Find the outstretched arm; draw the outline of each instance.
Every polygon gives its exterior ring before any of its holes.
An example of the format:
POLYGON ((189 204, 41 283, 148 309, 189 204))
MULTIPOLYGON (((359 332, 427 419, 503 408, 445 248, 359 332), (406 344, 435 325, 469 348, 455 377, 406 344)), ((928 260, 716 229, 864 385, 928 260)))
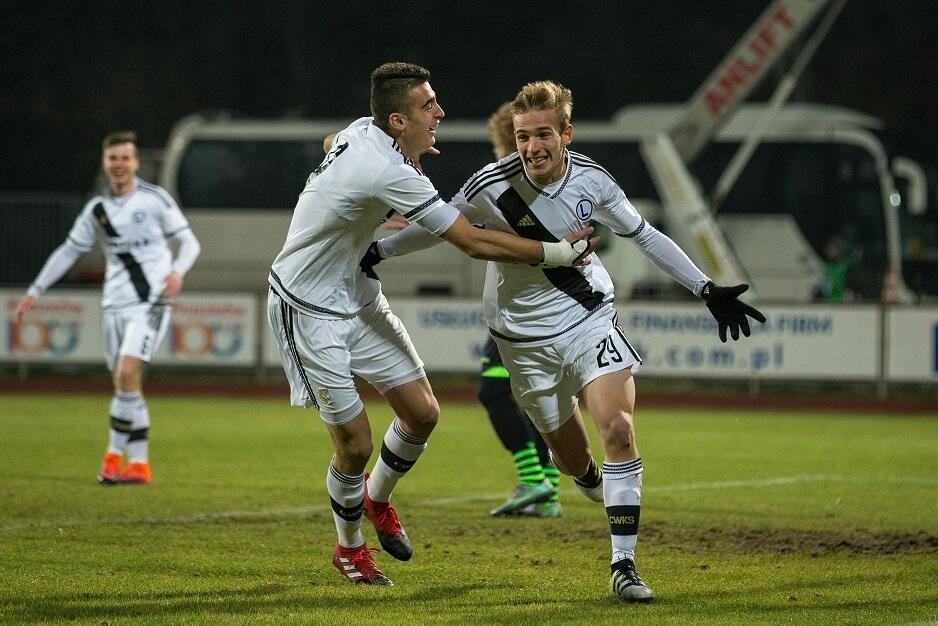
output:
POLYGON ((502 262, 538 264, 546 266, 578 266, 588 264, 588 257, 595 248, 598 238, 588 239, 593 229, 588 227, 569 235, 561 242, 543 242, 525 238, 491 229, 482 229, 473 227, 465 216, 461 215, 441 236, 472 258, 502 262))
POLYGON ((35 306, 41 294, 61 278, 87 250, 82 248, 67 238, 66 241, 53 251, 50 255, 24 297, 20 301, 14 313, 14 317, 17 324, 21 323, 25 314, 35 306))
POLYGON ((377 246, 376 250, 382 259, 408 254, 429 248, 442 242, 443 239, 429 232, 417 224, 411 224, 397 232, 381 239, 376 242, 377 246))
POLYGON ((445 239, 473 258, 496 261, 552 265, 583 265, 588 263, 587 257, 594 250, 597 239, 587 240, 593 229, 588 227, 568 236, 564 241, 552 243, 522 238, 508 233, 473 227, 461 213, 450 227, 439 236, 434 235, 415 223, 379 241, 373 251, 382 259, 408 254, 431 247, 445 239))
POLYGON ((633 239, 643 250, 647 257, 678 282, 682 284, 704 300, 709 310, 716 320, 721 341, 725 343, 727 339, 727 329, 734 340, 739 340, 740 330, 744 336, 750 336, 751 331, 747 316, 763 324, 766 319, 762 313, 753 307, 740 301, 737 297, 748 289, 748 285, 743 284, 731 287, 721 287, 712 282, 687 256, 677 244, 645 222, 644 229, 633 239))
POLYGON ((630 236, 635 243, 641 248, 646 257, 675 280, 698 296, 709 279, 693 262, 675 242, 643 220, 638 233, 630 236))
POLYGON ((454 228, 460 229, 455 235, 455 239, 460 239, 465 247, 456 245, 468 255, 479 259, 509 262, 525 262, 547 266, 581 266, 589 264, 589 256, 595 248, 598 238, 587 239, 592 231, 590 227, 570 235, 563 241, 554 243, 525 239, 510 234, 468 226, 470 233, 461 232, 460 219, 469 225, 465 217, 461 215, 441 237, 433 234, 416 224, 412 224, 394 234, 372 243, 360 263, 361 269, 371 277, 377 279, 373 268, 384 259, 416 252, 433 246, 446 239, 454 228), (517 250, 516 242, 520 242, 525 250, 517 250))

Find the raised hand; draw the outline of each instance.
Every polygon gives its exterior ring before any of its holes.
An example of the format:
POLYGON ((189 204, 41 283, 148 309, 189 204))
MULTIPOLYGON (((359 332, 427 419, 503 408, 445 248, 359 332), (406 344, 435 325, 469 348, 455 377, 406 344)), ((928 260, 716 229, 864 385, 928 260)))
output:
POLYGON ((730 287, 718 286, 711 281, 705 285, 701 294, 709 310, 718 323, 720 340, 725 343, 727 339, 727 328, 734 341, 739 339, 740 329, 744 336, 750 336, 751 332, 747 316, 761 323, 766 321, 765 316, 755 308, 739 300, 738 296, 748 290, 749 285, 743 284, 730 287))
POLYGON ((13 315, 16 326, 22 323, 27 312, 34 308, 37 302, 37 298, 30 295, 25 295, 19 302, 13 315))

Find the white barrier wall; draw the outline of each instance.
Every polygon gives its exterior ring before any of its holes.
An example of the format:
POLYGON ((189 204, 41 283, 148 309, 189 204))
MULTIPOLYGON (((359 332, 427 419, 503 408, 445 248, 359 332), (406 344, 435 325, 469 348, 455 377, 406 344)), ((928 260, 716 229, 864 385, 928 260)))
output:
MULTIPOLYGON (((745 341, 720 343, 714 320, 701 304, 690 302, 660 304, 623 302, 617 306, 620 324, 644 360, 643 374, 667 377, 857 380, 938 383, 938 307, 891 307, 884 310, 875 305, 841 306, 819 305, 762 307, 768 323, 753 326, 753 335, 745 341)), ((280 360, 265 320, 259 317, 266 308, 266 293, 185 293, 175 305, 171 326, 154 361, 159 364, 234 367, 280 367, 280 360)), ((0 290, 2 337, 1 362, 103 362, 99 291, 55 289, 43 296, 22 327, 14 328, 11 316, 23 291, 0 290)), ((476 373, 487 333, 480 300, 473 299, 393 297, 390 305, 406 326, 429 372, 476 373)))
POLYGON ((879 306, 760 306, 767 319, 765 324, 752 324, 752 337, 720 343, 716 322, 703 305, 694 303, 648 304, 618 304, 619 321, 630 341, 643 358, 642 373, 673 377, 807 379, 876 380, 879 374, 879 306))
POLYGON ((445 298, 389 298, 392 309, 405 325, 428 371, 451 372, 480 372, 482 351, 488 337, 488 331, 480 299, 456 300, 445 298))
POLYGON ((184 364, 235 366, 247 367, 254 366, 257 361, 257 298, 252 294, 182 294, 174 305, 169 330, 157 353, 156 361, 184 364))
MULTIPOLYGON (((42 296, 23 324, 16 328, 13 323, 13 314, 23 291, 0 290, 0 300, 3 304, 2 319, 4 335, 0 360, 22 362, 70 362, 74 363, 103 362, 102 314, 100 304, 100 291, 54 289, 42 296)), ((157 364, 182 364, 249 367, 257 364, 257 298, 252 294, 210 294, 188 293, 180 296, 174 307, 170 327, 154 359, 157 364)))
MULTIPOLYGON (((678 377, 795 379, 816 378, 875 381, 879 375, 879 308, 875 306, 848 306, 763 307, 768 320, 764 326, 754 326, 752 336, 744 341, 721 343, 718 337, 716 323, 704 306, 695 303, 635 304, 618 305, 620 324, 644 359, 643 372, 657 376, 678 377)), ((391 298, 391 306, 406 327, 429 371, 442 372, 476 372, 487 333, 481 303, 475 300, 391 298)), ((265 363, 278 366, 279 361, 273 349, 267 349, 265 363)))
POLYGON ((0 359, 6 361, 29 362, 66 362, 75 363, 104 362, 103 339, 101 324, 100 291, 56 291, 43 296, 29 315, 18 328, 13 323, 16 306, 26 291, 1 290, 0 297, 2 304, 3 344, 0 359))
POLYGON ((886 313, 887 353, 887 380, 892 381, 925 382, 938 382, 938 307, 925 307, 905 308, 889 308, 886 313))

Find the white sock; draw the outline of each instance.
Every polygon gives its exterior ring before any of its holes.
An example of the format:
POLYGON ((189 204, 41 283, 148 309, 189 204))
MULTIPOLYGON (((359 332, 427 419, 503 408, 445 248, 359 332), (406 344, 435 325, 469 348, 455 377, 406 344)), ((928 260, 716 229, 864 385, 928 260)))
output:
POLYGON ((114 392, 109 408, 110 420, 109 438, 107 452, 123 455, 125 454, 132 427, 133 417, 133 407, 137 400, 139 394, 120 392, 114 392))
POLYGON ((376 462, 367 482, 368 493, 371 500, 377 502, 389 502, 392 492, 398 481, 413 465, 427 446, 426 439, 422 439, 409 434, 404 431, 398 418, 395 417, 385 435, 379 457, 376 462))
POLYGON ((130 463, 139 462, 148 462, 148 432, 150 424, 150 419, 147 404, 140 393, 136 392, 133 396, 135 401, 132 405, 132 425, 127 444, 127 450, 128 460, 130 463))
POLYGON ((634 559, 639 522, 643 467, 641 458, 619 463, 611 463, 607 462, 603 464, 603 497, 610 525, 612 548, 612 562, 614 563, 624 558, 634 559))
POLYGON ((361 523, 364 494, 364 473, 357 476, 349 476, 339 472, 331 462, 326 477, 326 486, 330 497, 333 514, 338 536, 338 542, 341 546, 349 548, 358 547, 365 543, 361 530, 361 523))

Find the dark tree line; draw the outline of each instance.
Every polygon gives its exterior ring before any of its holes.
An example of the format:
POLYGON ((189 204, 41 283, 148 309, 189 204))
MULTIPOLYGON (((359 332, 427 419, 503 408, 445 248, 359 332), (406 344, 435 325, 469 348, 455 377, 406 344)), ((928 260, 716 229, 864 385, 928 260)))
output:
MULTIPOLYGON (((1 190, 86 190, 95 172, 101 135, 116 128, 135 128, 145 146, 162 146, 174 121, 194 111, 225 109, 261 117, 293 116, 343 118, 367 113, 368 73, 385 60, 413 60, 432 69, 434 86, 450 119, 482 118, 526 81, 549 78, 565 83, 575 91, 575 119, 602 118, 633 102, 684 101, 768 4, 768 0, 487 2, 436 2, 418 0, 399 7, 381 2, 93 2, 7 3, 0 13, 4 26, 0 123, 5 131, 0 180, 1 190)), ((934 37, 938 3, 931 0, 850 0, 804 76, 793 98, 848 106, 882 117, 894 128, 938 145, 938 38, 934 37)))

